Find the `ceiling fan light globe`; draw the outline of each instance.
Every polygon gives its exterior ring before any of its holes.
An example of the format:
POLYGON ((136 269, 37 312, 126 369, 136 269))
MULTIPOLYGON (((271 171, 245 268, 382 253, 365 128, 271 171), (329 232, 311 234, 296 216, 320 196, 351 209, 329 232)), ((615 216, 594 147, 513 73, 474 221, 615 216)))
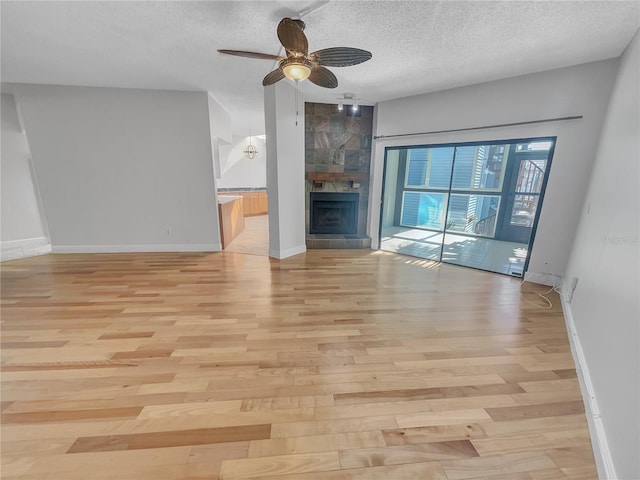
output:
POLYGON ((296 81, 302 81, 307 79, 311 73, 311 68, 304 64, 300 63, 291 63, 283 66, 283 72, 285 76, 291 80, 296 81))

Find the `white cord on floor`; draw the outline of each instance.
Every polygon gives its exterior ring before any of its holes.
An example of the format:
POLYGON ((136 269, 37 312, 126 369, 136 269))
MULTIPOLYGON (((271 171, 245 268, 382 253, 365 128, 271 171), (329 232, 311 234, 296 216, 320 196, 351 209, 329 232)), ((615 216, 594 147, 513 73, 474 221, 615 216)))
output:
POLYGON ((536 293, 540 298, 546 302, 546 305, 540 305, 527 299, 524 295, 522 291, 522 285, 527 281, 524 277, 520 283, 521 290, 520 293, 521 298, 527 303, 537 308, 544 309, 549 309, 553 308, 553 303, 546 295, 554 291, 559 294, 561 294, 560 287, 555 285, 556 276, 553 274, 551 274, 553 286, 550 289, 544 292, 530 292, 532 293, 536 293))

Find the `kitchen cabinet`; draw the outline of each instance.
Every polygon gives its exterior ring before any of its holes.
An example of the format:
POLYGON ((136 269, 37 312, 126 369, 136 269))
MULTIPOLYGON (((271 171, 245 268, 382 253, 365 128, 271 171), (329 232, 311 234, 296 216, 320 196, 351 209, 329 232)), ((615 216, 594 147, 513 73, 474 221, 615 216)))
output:
POLYGON ((218 197, 227 196, 241 196, 243 201, 243 213, 245 217, 261 215, 264 215, 268 213, 268 208, 267 191, 234 191, 232 192, 220 192, 218 197))
POLYGON ((245 227, 243 211, 243 200, 242 196, 219 196, 218 203, 221 238, 222 248, 224 249, 243 231, 245 227))

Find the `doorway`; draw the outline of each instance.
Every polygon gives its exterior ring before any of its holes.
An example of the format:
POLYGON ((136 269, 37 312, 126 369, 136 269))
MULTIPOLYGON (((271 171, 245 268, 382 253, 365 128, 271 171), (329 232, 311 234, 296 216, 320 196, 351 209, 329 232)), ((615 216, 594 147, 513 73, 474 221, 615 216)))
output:
POLYGON ((380 249, 509 275, 522 276, 526 270, 555 144, 555 137, 503 141, 397 147, 386 148, 380 228, 380 249))

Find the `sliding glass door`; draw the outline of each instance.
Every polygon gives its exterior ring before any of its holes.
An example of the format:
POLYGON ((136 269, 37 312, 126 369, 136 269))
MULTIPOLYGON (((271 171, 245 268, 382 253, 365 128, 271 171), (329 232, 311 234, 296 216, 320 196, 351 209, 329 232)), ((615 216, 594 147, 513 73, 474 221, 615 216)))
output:
POLYGON ((380 244, 381 249, 414 256, 518 276, 523 274, 536 221, 541 204, 554 142, 553 138, 526 140, 387 148, 386 152, 381 219, 380 244))

